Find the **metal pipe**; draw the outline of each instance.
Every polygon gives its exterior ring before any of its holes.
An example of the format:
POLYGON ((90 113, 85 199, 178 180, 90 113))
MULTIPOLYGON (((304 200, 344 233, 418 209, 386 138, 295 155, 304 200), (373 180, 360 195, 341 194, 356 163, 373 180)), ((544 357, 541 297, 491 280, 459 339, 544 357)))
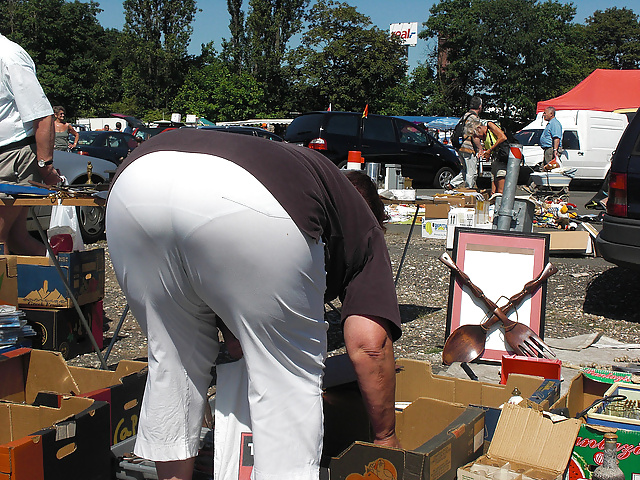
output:
POLYGON ((513 209, 515 200, 515 195, 517 187, 517 182, 519 174, 520 163, 520 159, 516 158, 512 155, 510 155, 508 161, 506 178, 499 211, 497 213, 497 230, 508 231, 511 229, 511 223, 513 219, 514 213, 513 209))

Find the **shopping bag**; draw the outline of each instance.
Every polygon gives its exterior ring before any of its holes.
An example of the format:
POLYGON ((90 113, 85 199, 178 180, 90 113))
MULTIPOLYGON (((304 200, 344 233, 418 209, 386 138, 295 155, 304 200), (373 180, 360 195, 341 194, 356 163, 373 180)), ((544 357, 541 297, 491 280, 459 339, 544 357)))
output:
POLYGON ((52 207, 49 228, 47 231, 48 238, 51 239, 54 235, 67 234, 71 235, 73 242, 73 251, 84 251, 84 245, 81 234, 75 207, 71 206, 55 205, 52 207))
POLYGON ((214 480, 249 480, 253 467, 253 446, 248 396, 248 376, 245 359, 243 358, 237 361, 216 366, 217 382, 216 380, 214 448, 214 480))

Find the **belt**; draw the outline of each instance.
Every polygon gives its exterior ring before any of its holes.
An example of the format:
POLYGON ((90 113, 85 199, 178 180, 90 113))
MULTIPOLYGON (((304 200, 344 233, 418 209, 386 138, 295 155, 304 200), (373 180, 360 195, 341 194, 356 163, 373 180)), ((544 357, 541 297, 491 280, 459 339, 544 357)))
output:
POLYGON ((13 150, 21 148, 35 143, 35 136, 30 136, 20 140, 16 141, 6 145, 0 146, 0 154, 13 150))
POLYGON ((471 154, 475 153, 474 150, 465 148, 461 148, 460 147, 459 152, 466 153, 471 153, 471 154))

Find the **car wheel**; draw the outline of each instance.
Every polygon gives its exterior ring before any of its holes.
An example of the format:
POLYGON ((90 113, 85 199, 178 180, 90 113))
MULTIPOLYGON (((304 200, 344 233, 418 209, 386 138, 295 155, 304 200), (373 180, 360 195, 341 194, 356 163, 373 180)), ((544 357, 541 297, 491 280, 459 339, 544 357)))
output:
POLYGON ((443 188, 450 183, 450 182, 455 176, 454 172, 451 168, 447 167, 443 167, 437 172, 434 178, 433 187, 436 188, 443 188))
POLYGON ((76 207, 79 226, 82 237, 85 244, 91 244, 103 238, 105 231, 105 207, 91 206, 86 207, 76 207))

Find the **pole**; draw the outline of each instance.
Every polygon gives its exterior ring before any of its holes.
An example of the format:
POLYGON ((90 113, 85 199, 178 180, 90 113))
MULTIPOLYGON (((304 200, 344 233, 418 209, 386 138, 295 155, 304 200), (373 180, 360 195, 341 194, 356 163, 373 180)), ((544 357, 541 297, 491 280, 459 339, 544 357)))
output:
POLYGON ((511 223, 514 213, 513 206, 514 208, 515 195, 517 187, 517 180, 519 175, 520 161, 521 160, 510 154, 509 157, 507 167, 507 171, 503 193, 499 210, 497 213, 498 218, 497 225, 497 230, 508 231, 511 229, 511 223))

